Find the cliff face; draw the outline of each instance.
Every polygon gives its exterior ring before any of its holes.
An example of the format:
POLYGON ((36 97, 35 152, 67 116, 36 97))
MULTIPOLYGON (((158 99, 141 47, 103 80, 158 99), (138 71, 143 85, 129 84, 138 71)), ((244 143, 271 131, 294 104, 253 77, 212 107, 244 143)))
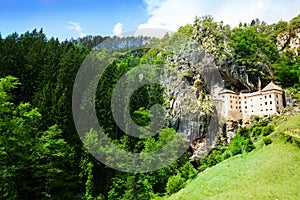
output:
POLYGON ((300 28, 299 28, 291 32, 285 32, 278 35, 276 39, 278 39, 277 40, 276 44, 279 51, 290 51, 294 52, 298 57, 300 53, 300 28))
POLYGON ((194 143, 198 143, 198 148, 195 154, 196 157, 200 157, 208 152, 212 148, 214 147, 218 139, 221 127, 221 122, 214 105, 210 98, 213 92, 213 88, 216 86, 221 87, 223 86, 222 78, 214 62, 208 53, 203 50, 198 44, 192 42, 190 44, 173 53, 173 56, 169 58, 167 65, 169 69, 168 68, 169 78, 165 81, 169 88, 166 92, 166 99, 169 99, 169 103, 168 116, 170 124, 168 124, 180 133, 188 140, 190 144, 194 143))
POLYGON ((193 37, 192 42, 187 45, 183 45, 168 58, 169 72, 176 71, 184 78, 179 78, 172 76, 168 83, 170 87, 167 94, 169 101, 168 117, 170 125, 183 135, 190 143, 194 154, 191 159, 193 160, 207 153, 210 149, 214 148, 217 142, 227 143, 234 136, 241 124, 241 121, 223 119, 217 112, 211 98, 214 94, 214 88, 230 89, 236 92, 253 92, 258 90, 260 80, 261 88, 265 87, 274 78, 272 73, 271 64, 279 55, 278 51, 292 50, 298 56, 300 48, 300 27, 292 34, 285 32, 278 35, 276 45, 264 35, 258 32, 252 27, 242 27, 237 30, 240 38, 233 44, 232 39, 227 27, 221 23, 217 23, 210 21, 202 22, 197 19, 193 27, 193 37), (238 51, 234 45, 241 45, 242 37, 250 40, 250 45, 255 39, 259 38, 255 45, 260 45, 257 49, 253 50, 251 55, 242 56, 239 51, 243 51, 243 48, 238 47, 238 51), (253 33, 253 37, 248 38, 248 32, 253 33))

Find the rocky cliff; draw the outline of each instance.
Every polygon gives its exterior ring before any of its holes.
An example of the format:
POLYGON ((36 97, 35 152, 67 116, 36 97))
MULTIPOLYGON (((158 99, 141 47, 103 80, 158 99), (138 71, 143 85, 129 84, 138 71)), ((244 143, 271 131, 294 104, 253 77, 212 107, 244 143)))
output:
POLYGON ((182 42, 177 51, 172 52, 167 61, 171 75, 173 71, 179 72, 182 78, 172 76, 174 78, 167 83, 171 86, 167 94, 169 101, 169 125, 173 127, 190 141, 192 154, 191 160, 196 159, 207 153, 210 149, 214 148, 216 143, 220 142, 227 143, 234 136, 241 124, 239 121, 223 119, 217 112, 211 98, 214 94, 213 87, 228 89, 238 92, 252 92, 257 91, 259 87, 265 87, 274 77, 271 66, 279 56, 279 52, 290 50, 298 56, 300 44, 300 28, 296 29, 292 34, 289 32, 282 32, 277 37, 276 44, 269 38, 253 26, 246 26, 237 28, 233 31, 222 23, 213 22, 210 18, 207 19, 196 19, 192 26, 192 41, 186 42, 182 42), (254 46, 245 51, 242 47, 246 48, 250 45, 254 46), (234 41, 233 37, 237 37, 234 41))
POLYGON ((300 53, 300 28, 297 29, 292 31, 293 32, 289 32, 287 31, 282 33, 277 36, 276 40, 277 40, 276 44, 279 51, 291 51, 297 55, 298 57, 300 53))

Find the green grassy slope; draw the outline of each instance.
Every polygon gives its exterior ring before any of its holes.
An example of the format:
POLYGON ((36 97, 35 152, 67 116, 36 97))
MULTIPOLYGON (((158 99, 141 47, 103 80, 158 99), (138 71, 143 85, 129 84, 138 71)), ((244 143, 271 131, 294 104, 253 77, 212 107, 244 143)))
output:
POLYGON ((300 138, 300 114, 297 115, 293 116, 289 118, 290 119, 285 122, 281 123, 276 127, 275 131, 280 132, 280 131, 284 131, 288 134, 289 134, 294 137, 300 138))
MULTIPOLYGON (((213 167, 208 169, 201 173, 182 190, 167 199, 174 200, 176 199, 181 200, 214 199, 274 199, 300 199, 300 148, 295 145, 288 143, 277 137, 271 145, 260 148, 246 155, 240 155, 229 159, 213 167)), ((300 115, 292 118, 285 123, 279 125, 287 127, 292 126, 299 122, 300 115)))

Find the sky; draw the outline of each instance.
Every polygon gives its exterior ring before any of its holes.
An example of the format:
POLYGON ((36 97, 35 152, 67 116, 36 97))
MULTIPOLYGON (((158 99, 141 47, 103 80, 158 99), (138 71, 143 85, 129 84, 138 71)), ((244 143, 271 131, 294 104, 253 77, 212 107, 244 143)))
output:
POLYGON ((117 35, 129 31, 146 28, 160 28, 175 31, 180 27, 188 23, 192 23, 196 16, 212 15, 216 21, 222 21, 232 27, 236 26, 241 22, 250 23, 252 19, 258 18, 262 21, 269 23, 274 23, 280 20, 287 21, 300 14, 300 0, 25 0, 0 0, 0 31, 2 38, 15 32, 21 34, 27 31, 31 31, 36 28, 38 30, 42 28, 47 37, 57 37, 62 40, 81 37, 87 35, 97 35, 108 36, 117 35))

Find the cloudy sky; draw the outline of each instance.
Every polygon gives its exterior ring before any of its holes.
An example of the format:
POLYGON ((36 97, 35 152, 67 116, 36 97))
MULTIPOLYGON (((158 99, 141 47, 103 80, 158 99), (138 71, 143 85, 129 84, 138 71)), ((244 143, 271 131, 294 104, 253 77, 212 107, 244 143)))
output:
POLYGON ((212 15, 216 21, 222 21, 232 26, 236 26, 240 22, 245 22, 249 23, 252 19, 257 18, 268 23, 272 23, 282 19, 287 21, 300 14, 300 0, 26 0, 0 0, 0 30, 2 38, 14 32, 23 33, 30 30, 43 28, 48 37, 57 37, 61 40, 80 37, 86 35, 112 35, 141 28, 162 28, 176 31, 175 30, 179 27, 187 23, 191 23, 195 16, 212 15))

